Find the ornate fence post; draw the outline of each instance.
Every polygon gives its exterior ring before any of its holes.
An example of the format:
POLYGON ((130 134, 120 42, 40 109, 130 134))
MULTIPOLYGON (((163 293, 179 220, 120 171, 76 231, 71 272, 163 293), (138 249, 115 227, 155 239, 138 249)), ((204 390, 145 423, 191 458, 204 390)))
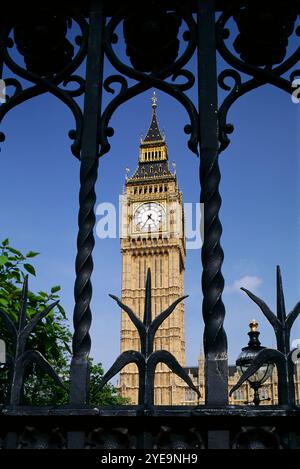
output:
POLYGON ((91 344, 89 332, 91 321, 90 303, 92 294, 92 287, 90 279, 93 268, 92 252, 94 245, 94 238, 93 231, 95 223, 94 205, 96 200, 95 185, 97 179, 99 148, 99 124, 101 112, 102 81, 103 73, 103 34, 105 25, 103 7, 103 0, 95 0, 91 1, 86 73, 86 87, 84 105, 80 176, 79 212, 78 221, 79 228, 77 242, 75 296, 73 350, 73 356, 71 368, 70 404, 80 405, 88 402, 88 379, 89 375, 88 364, 88 358, 91 344))
MULTIPOLYGON (((215 33, 215 15, 214 0, 203 1, 199 0, 197 16, 198 20, 198 77, 199 113, 200 165, 201 201, 204 205, 204 240, 202 250, 202 261, 203 267, 202 282, 203 296, 204 340, 206 387, 206 404, 212 406, 225 406, 228 402, 228 376, 227 353, 227 340, 223 325, 225 310, 221 297, 224 286, 224 281, 221 271, 223 259, 223 251, 220 244, 222 227, 218 216, 221 204, 221 198, 219 192, 220 172, 218 163, 219 151, 217 83, 215 33)), ((214 447, 227 447, 227 432, 222 432, 224 436, 210 432, 208 444, 214 447)))

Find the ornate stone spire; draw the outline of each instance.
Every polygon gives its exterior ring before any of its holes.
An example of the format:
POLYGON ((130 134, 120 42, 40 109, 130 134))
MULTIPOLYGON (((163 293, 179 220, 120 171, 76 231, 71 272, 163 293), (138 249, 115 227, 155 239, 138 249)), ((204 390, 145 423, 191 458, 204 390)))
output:
POLYGON ((152 101, 152 116, 150 126, 146 135, 144 139, 142 139, 142 145, 143 143, 147 144, 151 143, 164 142, 164 138, 162 136, 158 125, 156 113, 157 103, 157 99, 155 91, 154 91, 151 99, 152 101))
POLYGON ((168 163, 168 152, 165 138, 162 136, 158 125, 156 113, 157 103, 157 97, 154 91, 151 100, 152 100, 152 116, 150 126, 145 138, 141 140, 138 166, 132 177, 126 180, 126 184, 136 183, 138 179, 144 183, 146 179, 165 178, 176 178, 176 174, 171 172, 168 163))

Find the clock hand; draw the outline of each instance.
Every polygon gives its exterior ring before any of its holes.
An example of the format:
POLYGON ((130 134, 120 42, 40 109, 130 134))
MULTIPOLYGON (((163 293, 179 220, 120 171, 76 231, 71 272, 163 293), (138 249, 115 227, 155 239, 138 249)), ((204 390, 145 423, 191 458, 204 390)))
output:
POLYGON ((148 213, 147 217, 148 216, 147 220, 145 221, 141 227, 142 229, 148 221, 150 218, 151 220, 151 214, 149 215, 148 213))

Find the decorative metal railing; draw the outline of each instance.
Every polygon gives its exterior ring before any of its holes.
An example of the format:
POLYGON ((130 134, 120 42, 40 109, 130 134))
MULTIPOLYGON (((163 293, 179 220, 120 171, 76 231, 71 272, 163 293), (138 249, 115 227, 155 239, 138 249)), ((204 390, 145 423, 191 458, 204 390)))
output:
POLYGON ((148 268, 145 290, 145 299, 144 318, 143 323, 138 317, 130 308, 122 303, 117 297, 110 295, 128 315, 138 331, 140 339, 140 345, 141 351, 129 350, 122 353, 105 375, 100 385, 100 389, 113 377, 129 363, 136 363, 139 371, 139 404, 143 405, 145 411, 151 411, 151 408, 154 404, 154 385, 155 369, 158 363, 164 363, 176 374, 187 383, 188 386, 192 389, 200 396, 199 391, 187 373, 178 362, 174 356, 165 350, 158 350, 154 351, 154 337, 160 325, 171 315, 175 308, 186 296, 181 297, 174 302, 164 311, 159 314, 152 320, 151 291, 151 272, 148 268))
MULTIPOLYGON (((286 319, 279 270, 277 319, 263 301, 246 291, 262 310, 276 332, 278 351, 263 350, 241 381, 239 385, 267 359, 276 363, 280 377, 280 405, 261 408, 228 406, 227 340, 224 326, 225 309, 222 300, 224 281, 221 270, 224 254, 220 243, 222 230, 219 214, 221 204, 219 156, 230 143, 228 136, 234 129, 227 121, 228 111, 238 98, 256 88, 268 84, 292 94, 294 90, 292 82, 299 74, 300 47, 288 56, 287 47, 290 35, 300 33, 295 24, 300 8, 298 0, 273 2, 269 0, 251 1, 233 0, 229 2, 208 0, 163 2, 158 0, 149 2, 92 0, 88 2, 78 0, 71 3, 61 1, 39 6, 30 1, 18 8, 7 3, 2 6, 0 24, 0 71, 9 96, 0 107, 0 121, 17 106, 38 95, 49 92, 65 104, 73 115, 75 124, 69 135, 72 141, 71 150, 80 163, 80 182, 74 318, 73 354, 70 376, 70 405, 64 408, 33 408, 20 406, 24 368, 29 358, 44 367, 55 379, 59 379, 38 351, 25 351, 26 338, 34 326, 47 312, 26 324, 26 282, 18 329, 2 315, 15 339, 16 353, 11 365, 12 382, 9 405, 2 408, 0 438, 5 448, 41 447, 58 448, 195 448, 299 447, 296 435, 300 412, 295 405, 289 343, 291 326, 299 312, 299 303, 286 319), (151 323, 149 278, 144 324, 136 319, 132 311, 122 305, 138 329, 143 350, 119 358, 104 379, 102 384, 131 359, 140 365, 140 405, 96 408, 88 407, 88 389, 90 340, 93 257, 95 217, 94 213, 95 195, 99 158, 109 151, 113 130, 108 124, 118 106, 152 87, 161 90, 175 99, 186 109, 189 121, 184 130, 188 136, 188 146, 193 153, 200 154, 200 178, 201 200, 205 205, 202 257, 203 271, 202 277, 206 390, 206 406, 191 407, 153 407, 153 375, 156 362, 161 359, 192 386, 180 367, 167 352, 152 352, 151 346, 158 321, 171 314, 174 304, 151 323), (123 62, 113 49, 118 40, 116 30, 121 23, 131 66, 123 62), (102 110, 102 90, 114 93, 113 85, 120 85, 120 90, 102 110), (66 35, 72 21, 77 24, 81 34, 71 44, 66 35), (185 68, 196 52, 198 60, 198 77, 185 68), (118 72, 103 80, 104 57, 118 72), (198 103, 193 103, 186 93, 198 80, 198 103), (183 36, 184 50, 180 55, 178 32, 182 21, 187 27, 183 36), (218 53, 229 67, 218 74, 216 63, 218 53), (223 102, 218 106, 218 85, 228 93, 223 102), (233 20, 239 32, 232 42, 229 24, 233 20), (19 64, 12 52, 15 47, 23 57, 25 65, 19 64), (86 63, 85 78, 76 74, 84 59, 86 63), (84 98, 83 110, 75 100, 82 94, 84 98), (227 84, 227 79, 234 80, 232 85, 227 84)), ((4 142, 5 136, 0 132, 0 141, 4 142)))

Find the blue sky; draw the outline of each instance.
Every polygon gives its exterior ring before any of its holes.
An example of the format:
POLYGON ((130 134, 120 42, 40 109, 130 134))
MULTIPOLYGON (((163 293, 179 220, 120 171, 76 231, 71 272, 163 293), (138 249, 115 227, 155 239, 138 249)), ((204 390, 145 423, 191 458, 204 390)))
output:
MULTIPOLYGON (((222 244, 225 254, 223 269, 226 285, 223 297, 226 308, 225 325, 228 337, 230 362, 234 362, 241 349, 247 342, 248 323, 255 317, 260 325, 262 344, 270 346, 275 345, 273 332, 254 304, 239 290, 239 286, 245 286, 260 296, 274 309, 275 305, 275 270, 277 263, 281 266, 288 312, 300 298, 299 253, 299 168, 300 146, 299 137, 300 105, 293 104, 289 95, 268 85, 250 93, 239 100, 230 111, 229 120, 235 127, 230 146, 220 157, 222 177, 220 190, 223 200, 220 216, 223 226, 222 244)), ((72 322, 73 307, 74 263, 76 252, 77 220, 79 181, 79 162, 71 155, 68 131, 75 126, 69 111, 51 95, 45 95, 24 104, 9 113, 1 128, 6 135, 6 141, 1 145, 0 162, 1 183, 0 188, 0 234, 2 239, 9 237, 12 245, 21 250, 34 250, 42 253, 36 258, 37 278, 30 278, 30 286, 32 290, 47 289, 59 283, 62 287, 61 302, 72 322)), ((109 297, 109 293, 121 295, 121 259, 119 239, 100 240, 97 236, 94 257, 93 289, 92 356, 107 369, 120 352, 120 311, 109 297)), ((140 137, 146 133, 151 119, 151 98, 153 89, 118 108, 111 122, 116 134, 110 139, 111 152, 100 159, 97 187, 97 203, 110 202, 117 205, 125 181, 125 168, 129 167, 132 173, 137 165, 140 137)), ((166 135, 170 161, 176 161, 178 180, 185 202, 199 202, 199 186, 198 175, 199 159, 188 150, 183 127, 189 122, 185 109, 157 89, 159 125, 166 135)), ((186 293, 190 295, 185 303, 186 364, 195 364, 202 346, 203 325, 201 307, 202 302, 200 250, 190 250, 187 254, 185 285, 186 293)), ((300 324, 298 319, 293 329, 292 338, 300 338, 300 324)), ((196 88, 188 93, 196 104, 196 88)), ((104 105, 112 98, 104 92, 104 105)), ((109 65, 105 75, 113 72, 109 65)), ((195 59, 190 66, 195 72, 195 59)), ((224 65, 218 60, 219 70, 224 65)), ((220 93, 220 102, 225 94, 220 93)))

